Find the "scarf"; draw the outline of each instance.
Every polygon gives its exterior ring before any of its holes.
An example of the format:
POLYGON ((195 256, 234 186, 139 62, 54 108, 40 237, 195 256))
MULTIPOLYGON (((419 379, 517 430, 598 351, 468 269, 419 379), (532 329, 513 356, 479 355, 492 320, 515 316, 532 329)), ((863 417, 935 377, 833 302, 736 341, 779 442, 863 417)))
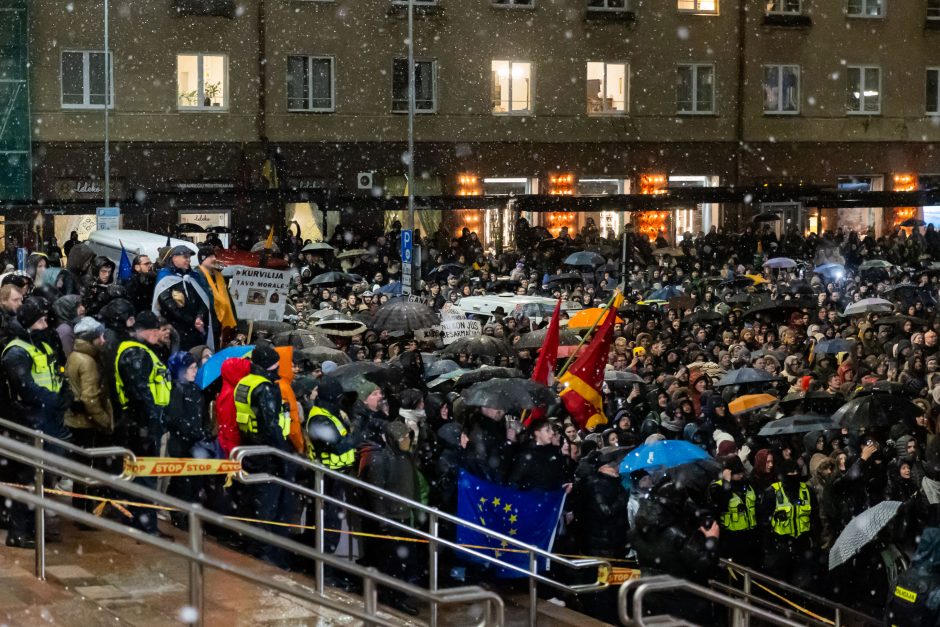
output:
POLYGON ((925 476, 922 482, 922 488, 929 503, 932 504, 940 504, 940 481, 933 480, 925 476))
MULTIPOLYGON (((192 287, 203 302, 207 309, 211 307, 209 297, 191 274, 180 275, 175 273, 165 274, 161 271, 160 276, 163 276, 158 281, 154 289, 154 295, 152 301, 152 311, 159 316, 161 314, 160 307, 158 302, 160 294, 166 290, 180 283, 188 284, 192 287)), ((215 346, 212 328, 211 320, 205 321, 207 335, 206 344, 210 349, 215 350, 215 346)))
POLYGON ((221 324, 222 328, 235 328, 237 324, 231 301, 229 297, 224 279, 220 273, 213 271, 205 272, 200 270, 207 282, 212 293, 214 309, 221 324))
POLYGON ((415 410, 402 408, 398 410, 400 416, 412 433, 413 440, 413 444, 416 445, 418 440, 420 425, 426 418, 425 410, 415 410))

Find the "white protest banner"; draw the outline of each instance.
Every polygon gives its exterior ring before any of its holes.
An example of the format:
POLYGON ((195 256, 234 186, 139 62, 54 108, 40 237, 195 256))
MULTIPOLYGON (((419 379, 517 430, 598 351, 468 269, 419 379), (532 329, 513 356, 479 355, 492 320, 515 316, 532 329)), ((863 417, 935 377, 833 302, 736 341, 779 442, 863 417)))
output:
POLYGON ((430 307, 431 305, 431 299, 423 296, 412 294, 408 294, 410 295, 405 296, 408 302, 414 303, 418 303, 430 307))
POLYGON ((482 326, 480 322, 476 320, 467 320, 445 319, 441 325, 444 345, 448 345, 460 338, 465 337, 474 337, 482 334, 482 326))
POLYGON ((435 326, 427 328, 414 330, 414 334, 415 340, 419 342, 435 342, 441 338, 441 330, 440 326, 435 326))
POLYGON ((239 318, 248 320, 283 321, 286 302, 288 297, 289 277, 288 271, 259 268, 240 267, 234 271, 229 282, 229 290, 239 318))
POLYGON ((466 320, 466 314, 457 307, 450 303, 445 303, 440 313, 443 320, 466 320))

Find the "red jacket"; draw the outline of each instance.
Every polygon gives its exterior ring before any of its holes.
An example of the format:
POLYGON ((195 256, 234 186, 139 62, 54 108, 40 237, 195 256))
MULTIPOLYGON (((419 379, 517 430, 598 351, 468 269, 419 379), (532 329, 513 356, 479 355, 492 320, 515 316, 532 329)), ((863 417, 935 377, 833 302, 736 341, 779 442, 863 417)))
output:
POLYGON ((218 440, 224 455, 228 457, 231 450, 240 445, 240 433, 237 425, 234 398, 234 390, 239 381, 250 373, 251 363, 247 358, 229 358, 221 365, 222 386, 215 403, 216 419, 218 427, 218 440))

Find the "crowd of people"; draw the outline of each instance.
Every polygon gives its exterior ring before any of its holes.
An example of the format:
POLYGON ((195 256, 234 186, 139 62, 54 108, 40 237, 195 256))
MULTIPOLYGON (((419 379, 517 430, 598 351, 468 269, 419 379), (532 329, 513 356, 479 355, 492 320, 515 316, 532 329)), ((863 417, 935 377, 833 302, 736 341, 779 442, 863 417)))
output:
MULTIPOLYGON (((633 233, 603 235, 591 221, 573 238, 565 229, 555 237, 519 219, 513 246, 495 255, 467 228, 456 238, 444 227, 427 237, 414 233, 426 261, 415 292, 432 312, 459 311, 461 298, 496 293, 543 296, 592 309, 610 303, 616 289, 627 298, 618 309, 601 389, 602 419, 588 426, 555 397, 534 419, 502 407, 466 403, 461 378, 438 377, 457 368, 496 377, 531 378, 539 353, 525 338, 549 325, 517 308, 487 315, 481 332, 490 338, 450 352, 430 336, 378 328, 370 321, 401 290, 400 222, 378 235, 340 224, 323 248, 292 233, 276 243, 291 265, 290 320, 298 329, 331 315, 364 322, 356 336, 329 337, 343 359, 310 360, 295 342, 257 329, 249 339, 217 270, 213 246, 171 248, 158 260, 138 255, 121 278, 115 263, 76 241, 32 253, 23 272, 8 267, 0 288, 0 341, 5 417, 85 447, 116 443, 143 457, 225 457, 239 444, 262 444, 309 459, 402 496, 455 513, 460 471, 521 490, 567 491, 554 550, 635 565, 645 574, 667 573, 703 583, 720 576, 719 557, 841 601, 899 625, 939 625, 940 600, 929 592, 907 598, 894 592, 908 571, 940 588, 940 343, 940 234, 931 226, 896 230, 884 236, 841 231, 806 237, 792 230, 778 238, 770 225, 685 235, 676 246, 633 233), (883 501, 900 501, 899 514, 850 559, 830 572, 828 553, 851 520, 883 501), (711 463, 620 472, 624 457, 639 446, 682 439, 707 452, 711 463), (849 423, 765 437, 763 427, 793 415, 828 416, 854 399, 872 397, 849 423), (245 357, 226 359, 216 382, 197 386, 196 375, 217 350, 250 342, 255 346, 245 357), (565 265, 568 253, 593 250, 605 260, 589 267, 565 265), (381 376, 341 377, 347 362, 372 362, 381 376), (729 385, 721 381, 728 373, 748 371, 761 376, 729 385), (736 400, 757 393, 772 397, 743 409, 736 400), (870 297, 890 301, 890 307, 862 307, 870 297), (842 340, 841 350, 817 350, 842 340), (336 270, 346 278, 320 280, 336 270)), ((223 488, 214 477, 173 477, 166 490, 228 514, 278 522, 299 522, 314 506, 275 484, 223 488)), ((427 576, 417 545, 392 539, 401 533, 373 520, 346 521, 338 507, 326 505, 326 528, 361 525, 360 561, 413 583, 427 576)), ((327 482, 326 490, 404 524, 426 525, 411 509, 369 493, 347 494, 340 482, 327 482)), ((33 516, 15 502, 6 506, 7 546, 30 547, 34 542, 33 516)), ((271 473, 302 484, 312 479, 296 466, 271 456, 246 459, 246 471, 271 473)), ((448 578, 471 582, 493 574, 448 554, 448 578)), ((269 545, 247 545, 246 549, 284 568, 305 568, 301 561, 269 545)), ((586 612, 613 621, 612 599, 602 596, 568 600, 586 612)), ((153 510, 135 509, 133 525, 163 536, 153 510)), ((354 591, 359 583, 328 569, 329 584, 354 591)), ((392 595, 383 599, 403 611, 417 613, 413 600, 392 595)), ((24 468, 9 464, 5 474, 23 481, 24 468)), ((328 533, 326 550, 335 552, 342 536, 328 533)))

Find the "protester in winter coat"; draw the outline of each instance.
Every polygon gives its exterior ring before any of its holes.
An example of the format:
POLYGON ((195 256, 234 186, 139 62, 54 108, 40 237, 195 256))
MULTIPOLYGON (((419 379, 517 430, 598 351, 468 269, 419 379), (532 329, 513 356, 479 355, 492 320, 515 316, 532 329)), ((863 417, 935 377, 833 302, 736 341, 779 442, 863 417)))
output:
POLYGON ((55 330, 58 335, 65 359, 67 359, 72 351, 75 338, 73 326, 85 312, 84 307, 81 303, 81 297, 77 295, 68 295, 60 297, 54 301, 53 308, 56 324, 55 330))
POLYGON ((234 390, 239 381, 249 374, 251 367, 251 363, 248 359, 240 358, 229 358, 222 363, 221 370, 222 385, 215 402, 216 423, 218 430, 218 440, 222 455, 227 458, 233 449, 240 445, 241 441, 240 433, 236 423, 236 414, 234 402, 234 390))
POLYGON ((194 278, 190 266, 191 250, 184 246, 178 246, 169 252, 168 265, 160 273, 154 292, 153 310, 168 320, 180 335, 180 350, 188 350, 196 345, 205 344, 215 348, 209 308, 209 297, 194 278))
POLYGON ((516 437, 516 431, 507 424, 504 411, 492 408, 482 407, 465 422, 469 441, 464 451, 463 466, 467 471, 476 476, 492 482, 503 483, 515 460, 517 445, 508 439, 516 437))
POLYGON ((104 256, 99 256, 94 258, 89 274, 85 275, 83 279, 84 287, 83 303, 87 314, 91 316, 97 316, 102 307, 111 300, 108 290, 113 283, 115 266, 114 262, 104 256))
POLYGON ((908 570, 901 574, 895 588, 889 598, 885 623, 899 627, 940 627, 940 527, 929 527, 921 535, 917 550, 912 559, 908 570))
POLYGON ((151 309, 156 279, 156 274, 153 270, 153 260, 147 255, 136 255, 132 261, 132 275, 124 284, 128 298, 133 304, 136 311, 151 309))
POLYGON ((290 412, 291 422, 289 440, 295 451, 303 455, 306 451, 306 442, 303 435, 303 418, 300 412, 300 407, 291 385, 294 379, 293 364, 293 346, 278 346, 273 348, 278 354, 280 359, 278 372, 279 376, 278 383, 283 401, 290 412))
POLYGON ((580 536, 579 546, 589 555, 622 559, 627 553, 628 535, 627 514, 628 494, 621 484, 618 467, 622 454, 609 449, 597 455, 595 463, 585 462, 585 473, 578 478, 573 487, 571 499, 574 516, 573 527, 577 529, 580 536))
POLYGON ((66 375, 75 400, 65 414, 65 424, 72 430, 76 445, 87 448, 99 446, 99 434, 110 434, 113 428, 113 413, 104 377, 101 370, 101 350, 104 344, 104 326, 93 318, 83 317, 74 325, 75 337, 74 349, 69 356, 66 366, 66 375))
POLYGON ((507 484, 522 490, 536 489, 546 491, 559 490, 569 480, 565 475, 565 460, 560 448, 553 444, 554 431, 547 419, 533 420, 527 429, 528 441, 520 447, 516 455, 516 459, 507 479, 507 484))

